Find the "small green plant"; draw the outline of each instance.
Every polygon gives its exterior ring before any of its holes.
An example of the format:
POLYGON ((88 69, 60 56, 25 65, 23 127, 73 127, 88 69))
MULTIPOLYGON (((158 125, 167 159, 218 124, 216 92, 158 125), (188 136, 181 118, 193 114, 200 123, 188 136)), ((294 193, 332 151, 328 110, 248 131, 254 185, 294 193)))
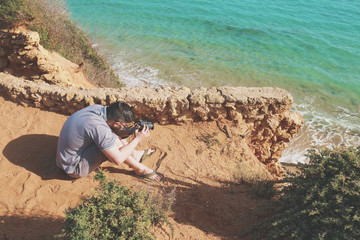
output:
POLYGON ((66 210, 65 228, 63 229, 61 234, 55 237, 62 239, 82 239, 86 240, 93 239, 154 239, 149 233, 151 225, 160 225, 165 222, 169 223, 166 215, 166 211, 159 209, 154 198, 144 191, 134 191, 124 186, 120 186, 118 182, 114 181, 108 181, 102 171, 99 171, 95 178, 101 181, 100 187, 98 187, 94 195, 85 197, 80 204, 72 208, 66 210))
POLYGON ((106 176, 104 172, 102 170, 98 170, 97 174, 94 176, 94 179, 101 182, 106 181, 106 176))
POLYGON ((212 146, 216 145, 220 145, 220 143, 218 139, 215 137, 219 134, 217 132, 213 132, 212 134, 207 133, 201 134, 203 135, 197 136, 197 138, 198 140, 204 142, 206 145, 209 150, 212 146))
POLYGON ((251 184, 251 188, 258 197, 264 197, 262 198, 272 199, 277 193, 276 189, 274 186, 274 181, 266 180, 262 180, 260 181, 256 181, 252 183, 251 184))
POLYGON ((311 149, 308 154, 309 164, 299 164, 300 174, 291 176, 287 180, 288 184, 283 188, 281 197, 278 202, 279 206, 276 210, 276 214, 261 226, 265 231, 256 239, 285 239, 306 240, 317 239, 321 240, 330 239, 334 239, 351 240, 360 239, 360 148, 350 148, 348 149, 322 150, 318 149, 311 149))
POLYGON ((258 171, 254 171, 252 170, 252 166, 247 162, 239 162, 236 170, 233 176, 234 180, 235 183, 240 184, 245 184, 249 185, 251 189, 258 197, 262 197, 270 199, 276 194, 276 189, 274 188, 274 184, 275 182, 270 179, 269 180, 269 176, 263 173, 259 173, 258 171))

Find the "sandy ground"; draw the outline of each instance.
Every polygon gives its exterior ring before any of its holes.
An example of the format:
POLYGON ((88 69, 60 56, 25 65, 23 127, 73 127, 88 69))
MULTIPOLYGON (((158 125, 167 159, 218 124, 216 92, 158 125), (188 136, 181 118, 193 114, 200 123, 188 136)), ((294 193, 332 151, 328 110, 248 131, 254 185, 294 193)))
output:
MULTIPOLYGON (((227 125, 231 133, 231 138, 227 138, 219 129, 215 122, 204 122, 180 126, 171 125, 161 126, 156 124, 151 136, 140 144, 139 149, 144 149, 155 145, 160 151, 145 163, 166 175, 162 183, 146 183, 132 176, 129 168, 125 165, 117 166, 105 162, 101 167, 109 177, 121 181, 124 185, 156 189, 175 193, 173 205, 169 217, 175 228, 175 239, 246 239, 238 237, 253 224, 263 218, 264 214, 256 210, 263 200, 255 196, 247 185, 233 185, 233 176, 241 163, 241 171, 264 176, 268 173, 256 160, 246 144, 246 139, 241 138, 243 129, 228 122, 220 122, 227 125)), ((53 239, 53 235, 59 233, 63 225, 65 208, 76 206, 85 194, 90 194, 98 183, 93 180, 94 173, 85 178, 74 180, 69 178, 55 166, 55 157, 58 135, 67 116, 33 108, 26 108, 12 102, 8 99, 0 96, 0 224, 0 239, 53 239)), ((157 239, 169 239, 169 234, 166 230, 154 229, 154 234, 157 239)))

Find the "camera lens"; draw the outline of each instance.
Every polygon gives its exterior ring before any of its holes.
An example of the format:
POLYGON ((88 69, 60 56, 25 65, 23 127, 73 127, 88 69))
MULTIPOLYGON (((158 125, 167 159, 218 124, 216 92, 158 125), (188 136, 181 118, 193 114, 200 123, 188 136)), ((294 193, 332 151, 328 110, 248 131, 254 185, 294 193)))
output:
POLYGON ((151 122, 149 122, 145 120, 139 120, 137 124, 138 124, 139 128, 139 131, 141 131, 146 124, 148 126, 150 130, 153 130, 154 128, 154 124, 151 122))

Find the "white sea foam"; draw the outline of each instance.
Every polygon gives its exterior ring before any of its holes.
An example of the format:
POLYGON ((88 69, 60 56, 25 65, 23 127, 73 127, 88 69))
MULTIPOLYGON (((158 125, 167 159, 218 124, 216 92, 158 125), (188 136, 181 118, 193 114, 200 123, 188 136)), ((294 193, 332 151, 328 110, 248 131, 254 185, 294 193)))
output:
POLYGON ((118 74, 122 82, 126 84, 127 87, 141 86, 160 87, 165 85, 162 80, 158 76, 158 70, 147 66, 141 66, 134 63, 125 62, 121 58, 117 58, 112 65, 114 72, 118 74))
POLYGON ((111 48, 107 46, 103 46, 102 43, 95 43, 93 45, 101 55, 103 55, 107 60, 114 72, 114 73, 118 75, 121 82, 125 84, 128 87, 142 86, 159 87, 163 87, 170 84, 165 82, 164 80, 159 77, 159 70, 148 66, 141 65, 135 62, 129 62, 126 58, 126 52, 120 51, 115 51, 111 48))
POLYGON ((299 162, 306 163, 307 159, 305 155, 311 146, 315 146, 326 147, 330 149, 337 147, 343 146, 347 147, 352 146, 360 146, 360 133, 359 135, 357 124, 353 123, 351 118, 344 118, 344 115, 339 115, 332 117, 330 117, 315 111, 312 106, 313 99, 307 99, 307 102, 302 104, 294 104, 293 110, 300 112, 304 118, 304 125, 302 129, 291 142, 289 147, 285 150, 280 162, 295 163, 299 162))

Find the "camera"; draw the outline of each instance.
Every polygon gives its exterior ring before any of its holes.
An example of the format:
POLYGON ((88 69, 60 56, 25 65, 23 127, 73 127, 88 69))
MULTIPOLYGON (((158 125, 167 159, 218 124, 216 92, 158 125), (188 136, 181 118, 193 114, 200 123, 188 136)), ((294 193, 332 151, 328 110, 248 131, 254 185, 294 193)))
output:
POLYGON ((142 131, 142 128, 143 130, 144 126, 148 126, 149 129, 152 130, 154 129, 154 123, 144 120, 138 120, 134 123, 136 124, 132 127, 126 127, 120 130, 113 130, 117 135, 123 139, 128 137, 133 134, 135 130, 142 131))
POLYGON ((138 131, 142 131, 143 127, 147 125, 150 130, 153 130, 154 128, 154 124, 151 122, 144 120, 138 120, 136 123, 135 129, 132 131, 135 131, 137 127, 140 130, 138 131))

